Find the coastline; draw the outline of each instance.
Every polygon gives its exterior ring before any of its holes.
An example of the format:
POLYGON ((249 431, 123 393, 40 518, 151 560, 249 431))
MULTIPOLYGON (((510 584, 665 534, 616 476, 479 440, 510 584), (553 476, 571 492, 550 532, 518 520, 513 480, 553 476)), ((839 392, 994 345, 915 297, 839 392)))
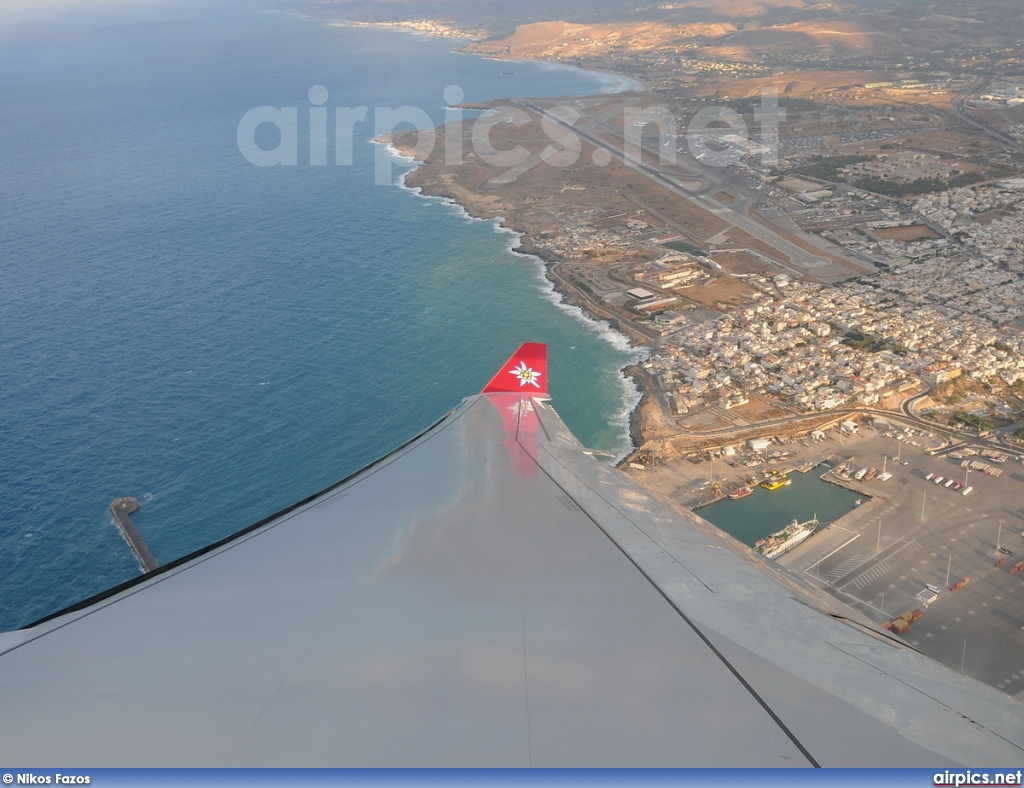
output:
MULTIPOLYGON (((369 27, 409 33, 417 35, 445 38, 472 43, 482 41, 490 35, 486 30, 473 31, 436 23, 429 23, 425 20, 411 20, 404 22, 375 22, 314 15, 295 10, 283 11, 283 13, 291 13, 307 18, 318 19, 332 26, 345 27, 369 27)), ((621 84, 618 88, 600 91, 610 93, 643 92, 648 88, 641 80, 632 75, 609 70, 585 67, 542 58, 533 58, 520 56, 504 57, 499 54, 485 54, 467 51, 461 47, 451 49, 452 54, 459 54, 507 63, 521 63, 544 64, 554 68, 558 68, 598 75, 611 80, 616 80, 621 84)))
MULTIPOLYGON (((509 248, 510 253, 531 258, 553 296, 552 301, 556 307, 567 309, 599 333, 607 332, 604 338, 615 345, 617 339, 634 353, 635 361, 617 370, 623 389, 623 409, 619 425, 627 443, 626 449, 614 458, 616 466, 626 462, 646 443, 644 410, 653 403, 652 381, 641 364, 649 338, 628 330, 616 318, 593 309, 583 294, 569 282, 552 271, 562 261, 534 243, 528 228, 514 226, 506 216, 484 212, 451 190, 429 190, 425 184, 411 185, 406 181, 427 163, 398 149, 389 135, 371 142, 385 145, 389 155, 410 167, 397 178, 396 185, 424 199, 438 199, 447 205, 456 207, 468 220, 493 221, 495 232, 507 232, 516 236, 509 248)), ((606 82, 608 88, 593 95, 646 91, 645 84, 631 75, 598 69, 591 69, 541 58, 507 57, 470 52, 460 46, 452 49, 452 53, 509 63, 541 64, 551 68, 598 75, 606 82)), ((371 27, 412 34, 472 42, 483 36, 445 26, 434 26, 428 29, 409 23, 386 23, 319 17, 326 24, 341 27, 371 27)))
MULTIPOLYGON (((429 25, 414 21, 404 22, 371 22, 332 17, 322 17, 306 15, 310 18, 319 19, 332 26, 343 27, 369 27, 406 32, 419 35, 472 41, 479 40, 484 35, 485 31, 470 32, 461 30, 444 25, 434 24, 429 25)), ((296 11, 291 13, 302 14, 296 11)))
MULTIPOLYGON (((635 354, 634 362, 618 370, 623 389, 623 411, 620 426, 628 444, 627 448, 614 458, 616 466, 626 462, 646 443, 644 410, 653 403, 652 381, 640 363, 649 339, 624 328, 617 319, 592 308, 583 294, 569 282, 553 272, 554 266, 563 261, 534 244, 528 228, 513 226, 506 216, 476 210, 471 200, 462 199, 452 190, 428 189, 425 184, 411 185, 406 181, 427 163, 399 150, 389 134, 384 138, 370 140, 375 144, 384 144, 390 155, 410 167, 397 178, 396 185, 424 199, 438 199, 447 205, 457 207, 468 220, 493 221, 495 232, 509 232, 516 237, 508 249, 511 253, 532 259, 554 297, 552 301, 556 307, 568 309, 595 330, 608 332, 606 339, 614 344, 616 337, 635 354)), ((646 91, 646 86, 633 76, 599 69, 590 69, 540 58, 504 57, 468 52, 458 47, 451 49, 453 53, 510 63, 520 62, 545 65, 552 68, 599 75, 607 81, 616 80, 599 94, 609 94, 646 91)), ((331 19, 325 21, 336 26, 371 27, 459 40, 479 40, 479 36, 452 29, 425 30, 409 24, 364 22, 351 20, 331 19)))
MULTIPOLYGON (((627 444, 625 450, 615 457, 615 464, 620 465, 632 458, 647 441, 644 411, 654 404, 653 383, 640 362, 646 353, 650 338, 624 327, 618 319, 594 308, 585 296, 566 279, 552 271, 563 260, 551 254, 534 242, 529 228, 516 226, 502 213, 479 210, 480 206, 451 189, 428 188, 426 183, 409 185, 408 180, 421 170, 427 162, 399 149, 390 135, 370 140, 375 144, 384 144, 389 155, 407 165, 409 169, 399 175, 396 184, 424 199, 438 199, 447 205, 457 207, 468 220, 493 221, 495 232, 508 232, 516 237, 508 249, 511 253, 532 259, 553 296, 554 306, 572 311, 582 322, 600 333, 607 332, 604 338, 634 352, 633 362, 617 370, 623 389, 623 408, 619 426, 627 444)), ((451 53, 510 63, 528 63, 600 76, 607 83, 607 89, 573 98, 645 91, 647 86, 633 76, 600 69, 592 69, 540 58, 508 57, 471 52, 456 46, 451 53)), ((382 23, 319 17, 328 24, 341 27, 372 27, 418 35, 474 41, 480 40, 480 36, 444 26, 426 30, 409 23, 382 23)), ((442 137, 443 124, 434 130, 442 137)))
POLYGON ((623 86, 620 88, 601 92, 611 94, 634 92, 644 92, 648 89, 643 82, 631 75, 602 69, 584 67, 541 58, 511 57, 502 57, 495 55, 486 55, 470 52, 466 52, 459 49, 453 49, 452 53, 459 54, 507 63, 522 63, 541 64, 556 68, 600 75, 610 80, 615 79, 623 86))
MULTIPOLYGON (((12 417, 39 439, 7 452, 20 473, 5 478, 12 508, 32 513, 1 540, 9 560, 0 612, 12 630, 137 574, 136 562, 121 540, 106 507, 115 496, 131 490, 143 507, 137 524, 158 557, 184 555, 362 467, 419 432, 468 393, 465 370, 427 365, 446 351, 442 343, 429 342, 430 355, 410 352, 408 321, 374 304, 358 285, 369 280, 387 300, 391 262, 424 251, 428 264, 437 256, 405 224, 413 212, 428 214, 423 233, 459 249, 465 235, 508 271, 518 287, 510 301, 586 344, 585 359, 600 358, 603 394, 593 427, 607 438, 599 447, 619 452, 624 398, 612 370, 628 359, 544 299, 536 267, 504 256, 508 234, 496 242, 488 227, 461 223, 394 190, 372 187, 371 157, 359 156, 352 167, 253 169, 240 161, 234 134, 222 133, 248 106, 296 104, 311 83, 326 82, 337 105, 414 104, 421 100, 439 116, 442 75, 464 75, 482 96, 528 85, 589 92, 597 82, 523 66, 520 80, 489 77, 500 65, 450 57, 450 44, 418 35, 338 29, 300 15, 244 10, 224 16, 231 24, 206 26, 207 15, 186 9, 180 25, 165 26, 140 14, 137 29, 97 28, 67 42, 69 58, 119 65, 122 51, 141 55, 137 70, 109 66, 110 84, 135 103, 152 94, 153 80, 165 80, 169 99, 196 112, 132 115, 144 128, 167 134, 166 145, 102 146, 109 119, 87 69, 49 68, 33 60, 11 77, 17 111, 11 150, 20 152, 7 180, 32 198, 12 205, 20 230, 6 239, 18 252, 11 315, 71 314, 58 321, 20 321, 12 338, 33 352, 15 355, 7 371, 33 396, 9 398, 12 417), (91 194, 95 199, 45 217, 31 209, 43 193, 29 154, 54 131, 30 85, 42 85, 54 96, 73 90, 79 136, 147 177, 118 181, 116 167, 101 167, 91 174, 73 166, 73 150, 55 147, 47 165, 63 171, 67 195, 91 194), (192 46, 194 30, 207 31, 211 64, 226 63, 222 76, 239 105, 226 107, 207 87, 205 62, 163 58, 161 45, 192 46), (138 308, 152 318, 132 327, 88 305, 125 283, 121 263, 137 273, 126 282, 138 308), (383 82, 394 48, 425 54, 425 66, 383 82), (204 342, 193 343, 196 321, 178 319, 162 297, 201 305, 204 342), (86 279, 37 278, 66 253, 86 279), (193 193, 189 171, 173 165, 191 156, 202 163, 211 187, 193 193), (376 362, 359 368, 361 386, 352 385, 352 359, 373 348, 376 362), (111 265, 88 253, 93 231, 103 234, 111 265), (286 70, 261 46, 231 48, 240 41, 274 41, 286 70), (320 380, 336 383, 330 413, 323 411, 320 380), (285 305, 315 306, 315 326, 285 305), (86 226, 81 250, 60 244, 86 226), (186 424, 174 415, 188 402, 195 419, 186 424), (88 342, 78 346, 74 325, 85 326, 88 342), (35 405, 60 394, 46 414, 35 405), (172 213, 191 228, 177 235, 172 213), (65 296, 89 281, 78 302, 65 296), (385 372, 406 374, 400 387, 385 372), (369 49, 344 45, 362 37, 369 49), (93 48, 93 33, 111 46, 93 48), (378 393, 393 395, 386 410, 378 393), (300 262, 311 275, 293 275, 300 262), (123 408, 143 397, 146 407, 123 408), (117 216, 141 219, 128 227, 117 216), (80 348, 64 359, 62 346, 80 348), (97 416, 83 420, 79 405, 97 416), (155 265, 131 266, 143 257, 155 265)), ((441 314, 458 317, 449 303, 416 313, 425 326, 421 339, 445 338, 441 314)), ((460 347, 474 349, 473 323, 448 321, 461 332, 460 347)), ((395 288, 415 308, 427 301, 423 290, 395 288)), ((399 264, 419 284, 430 284, 425 267, 399 264)), ((372 135, 372 125, 356 127, 356 144, 372 135)), ((589 407, 595 398, 580 387, 580 401, 589 407)))
POLYGON ((614 458, 617 465, 629 460, 645 442, 644 411, 652 400, 651 381, 640 362, 645 355, 648 338, 629 330, 614 317, 594 309, 583 294, 568 281, 552 271, 562 260, 534 243, 529 228, 516 226, 501 212, 483 210, 482 206, 451 189, 432 188, 426 183, 409 183, 428 163, 401 150, 389 135, 371 140, 374 145, 383 145, 389 154, 408 168, 397 177, 395 185, 423 199, 440 201, 443 205, 456 209, 465 220, 491 222, 495 232, 513 235, 507 248, 510 254, 528 259, 536 265, 538 276, 550 294, 553 305, 566 310, 613 345, 634 355, 633 361, 617 370, 623 389, 623 405, 619 426, 628 446, 614 458))

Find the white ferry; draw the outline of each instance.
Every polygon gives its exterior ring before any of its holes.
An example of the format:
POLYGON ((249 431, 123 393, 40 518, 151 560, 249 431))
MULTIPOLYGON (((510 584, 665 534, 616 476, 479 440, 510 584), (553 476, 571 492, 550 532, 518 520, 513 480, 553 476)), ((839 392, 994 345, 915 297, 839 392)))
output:
POLYGON ((767 558, 774 560, 805 540, 814 533, 819 523, 815 517, 810 521, 799 523, 795 520, 789 526, 758 541, 755 545, 755 549, 767 558))

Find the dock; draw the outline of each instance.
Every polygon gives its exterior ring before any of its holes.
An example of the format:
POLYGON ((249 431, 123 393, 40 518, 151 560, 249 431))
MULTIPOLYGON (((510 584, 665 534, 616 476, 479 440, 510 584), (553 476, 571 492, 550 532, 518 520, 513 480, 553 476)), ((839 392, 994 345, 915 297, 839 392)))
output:
POLYGON ((123 536, 133 551, 143 572, 148 573, 158 568, 158 564, 149 550, 144 540, 129 516, 139 508, 138 499, 131 497, 124 497, 115 500, 110 505, 110 510, 123 536))

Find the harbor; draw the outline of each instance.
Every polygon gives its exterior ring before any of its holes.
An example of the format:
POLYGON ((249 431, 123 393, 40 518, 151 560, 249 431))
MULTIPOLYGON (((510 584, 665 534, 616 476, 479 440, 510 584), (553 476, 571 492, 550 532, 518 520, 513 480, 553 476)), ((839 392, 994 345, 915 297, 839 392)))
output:
POLYGON ((698 514, 742 543, 753 546, 761 539, 787 526, 794 521, 805 522, 816 518, 823 526, 838 520, 856 508, 856 500, 864 500, 864 495, 837 485, 827 483, 820 477, 829 467, 818 464, 806 472, 792 471, 785 474, 788 481, 772 491, 759 483, 750 486, 752 493, 739 499, 731 499, 727 496, 699 508, 698 514))
POLYGON ((1024 559, 1024 473, 1019 457, 987 457, 967 439, 953 444, 937 437, 894 429, 876 430, 864 424, 855 436, 831 429, 823 439, 773 442, 766 461, 756 465, 743 451, 676 460, 643 473, 644 483, 698 514, 749 547, 795 523, 802 524, 816 517, 820 526, 793 546, 788 546, 770 562, 827 591, 935 660, 1024 701, 1024 568, 1014 571, 1024 559), (770 491, 759 485, 762 480, 784 474, 792 482, 770 491), (747 487, 751 493, 731 500, 727 493, 747 487))
POLYGON ((827 528, 777 559, 777 564, 824 588, 880 624, 894 625, 891 631, 932 658, 1024 700, 1024 572, 1010 573, 1024 556, 1024 509, 1021 496, 1024 471, 1019 463, 1004 465, 1005 473, 997 476, 962 467, 956 451, 946 450, 931 454, 921 448, 898 450, 896 441, 877 433, 866 437, 855 464, 859 470, 866 465, 865 456, 902 457, 896 469, 889 459, 890 481, 835 480, 847 486, 877 490, 877 494, 827 528))

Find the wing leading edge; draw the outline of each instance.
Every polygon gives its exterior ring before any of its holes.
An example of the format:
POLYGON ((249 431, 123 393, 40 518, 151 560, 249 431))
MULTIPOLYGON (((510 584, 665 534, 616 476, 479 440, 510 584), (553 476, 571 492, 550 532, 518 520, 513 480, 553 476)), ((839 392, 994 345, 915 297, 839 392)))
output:
MULTIPOLYGON (((0 640, 0 759, 32 765, 131 766, 419 766, 1022 765, 1023 706, 990 688, 951 672, 896 643, 832 617, 842 611, 780 572, 782 584, 693 513, 677 511, 585 454, 534 384, 514 382, 476 396, 408 445, 345 482, 219 546, 83 607, 0 640)), ((547 371, 533 355, 526 364, 546 384, 547 371)))

